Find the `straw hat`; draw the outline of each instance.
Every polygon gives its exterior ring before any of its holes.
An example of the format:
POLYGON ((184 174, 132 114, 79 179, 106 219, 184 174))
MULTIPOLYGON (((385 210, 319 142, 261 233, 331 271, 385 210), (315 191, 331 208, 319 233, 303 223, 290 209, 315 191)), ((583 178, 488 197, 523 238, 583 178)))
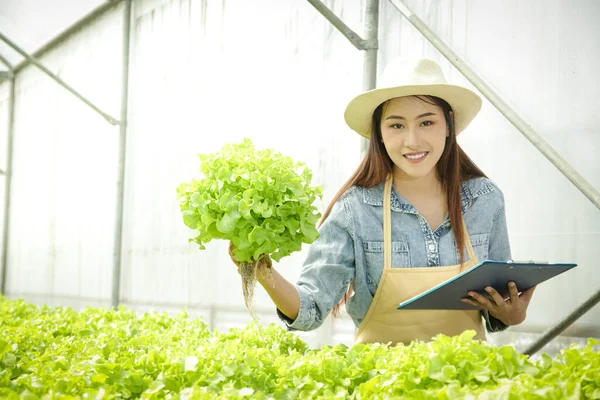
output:
POLYGON ((388 64, 378 82, 377 88, 359 95, 350 101, 344 113, 345 120, 349 127, 366 138, 370 140, 371 130, 372 114, 379 105, 392 98, 415 95, 432 95, 443 99, 449 103, 454 113, 456 135, 464 130, 480 110, 482 102, 480 97, 470 90, 460 86, 447 84, 440 67, 437 63, 427 59, 409 61, 397 59, 388 64))

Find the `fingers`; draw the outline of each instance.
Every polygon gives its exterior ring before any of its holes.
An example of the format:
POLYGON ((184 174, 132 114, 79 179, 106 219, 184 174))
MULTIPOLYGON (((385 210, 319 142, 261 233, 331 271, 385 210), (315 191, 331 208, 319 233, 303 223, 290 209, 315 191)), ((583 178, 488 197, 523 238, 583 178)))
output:
POLYGON ((470 291, 472 292, 468 292, 468 293, 474 300, 477 304, 475 304, 479 307, 484 308, 490 310, 494 308, 495 306, 492 302, 482 295, 476 292, 470 291))
POLYGON ((485 290, 490 294, 494 301, 496 306, 501 307, 505 306, 506 304, 505 299, 500 295, 498 291, 491 287, 486 287, 485 290))
POLYGON ((500 293, 493 288, 489 286, 485 288, 491 299, 487 298, 486 296, 473 291, 468 292, 469 298, 462 299, 462 301, 476 307, 486 309, 494 317, 509 325, 516 325, 524 321, 526 314, 526 310, 529 303, 535 290, 535 286, 522 292, 519 296, 518 289, 514 282, 509 282, 508 288, 511 302, 507 302, 500 293))
MULTIPOLYGON (((272 267, 272 260, 268 254, 261 254, 257 261, 258 267, 264 267, 268 268, 268 269, 272 267)), ((241 263, 240 262, 237 258, 234 253, 235 248, 234 244, 230 241, 229 249, 229 253, 230 257, 234 263, 238 268, 239 269, 241 263)))
POLYGON ((460 300, 463 302, 479 308, 482 308, 482 306, 478 303, 472 300, 467 298, 464 298, 460 300))
POLYGON ((230 257, 234 263, 235 264, 239 267, 239 262, 233 252, 235 249, 235 247, 232 242, 230 242, 229 249, 229 253, 230 257))
POLYGON ((527 304, 530 302, 534 292, 536 288, 536 286, 534 286, 522 292, 519 298, 527 304))
POLYGON ((509 282, 509 289, 510 299, 512 303, 516 304, 519 300, 519 296, 517 287, 515 283, 516 282, 509 282))
POLYGON ((269 269, 272 268, 272 260, 269 254, 261 254, 258 260, 258 266, 261 268, 269 269))
POLYGON ((261 264, 268 268, 271 268, 272 266, 272 261, 269 255, 265 254, 262 254, 259 258, 259 264, 261 264))

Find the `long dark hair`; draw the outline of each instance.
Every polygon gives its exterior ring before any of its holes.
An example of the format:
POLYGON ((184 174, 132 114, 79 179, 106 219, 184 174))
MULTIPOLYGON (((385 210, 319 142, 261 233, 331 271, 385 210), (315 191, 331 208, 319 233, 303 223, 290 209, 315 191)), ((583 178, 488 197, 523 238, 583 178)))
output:
MULTIPOLYGON (((464 263, 464 233, 461 221, 462 211, 460 194, 462 182, 477 177, 485 177, 485 175, 457 144, 454 121, 451 114, 452 108, 446 101, 438 97, 426 95, 416 97, 429 104, 438 106, 442 109, 449 132, 442 155, 436 166, 437 172, 447 199, 447 205, 452 229, 460 256, 460 263, 464 263)), ((337 193, 323 214, 320 224, 324 222, 329 215, 333 206, 349 188, 355 185, 366 188, 371 188, 383 183, 388 175, 392 173, 394 164, 388 154, 382 141, 381 126, 381 120, 386 102, 378 106, 372 117, 372 125, 371 138, 367 154, 356 171, 337 193)), ((332 312, 334 316, 339 315, 340 307, 347 302, 354 291, 351 284, 342 301, 334 307, 332 312)))

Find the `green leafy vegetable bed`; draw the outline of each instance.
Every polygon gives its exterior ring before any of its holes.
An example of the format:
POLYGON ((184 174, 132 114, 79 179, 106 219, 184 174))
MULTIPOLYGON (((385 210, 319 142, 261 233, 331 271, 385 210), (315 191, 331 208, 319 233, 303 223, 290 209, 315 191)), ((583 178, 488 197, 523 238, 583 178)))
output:
POLYGON ((265 327, 256 323, 225 333, 211 333, 202 319, 191 319, 183 312, 174 317, 157 313, 138 315, 127 309, 112 310, 89 308, 81 312, 60 308, 37 307, 25 302, 0 299, 0 399, 103 399, 126 398, 162 399, 272 398, 283 399, 348 398, 357 399, 600 399, 600 353, 593 347, 598 343, 591 340, 585 348, 569 348, 554 360, 547 356, 534 362, 507 346, 498 348, 472 340, 472 332, 453 338, 440 336, 428 344, 419 343, 391 348, 382 345, 326 346, 319 350, 311 350, 296 336, 274 325, 265 327))

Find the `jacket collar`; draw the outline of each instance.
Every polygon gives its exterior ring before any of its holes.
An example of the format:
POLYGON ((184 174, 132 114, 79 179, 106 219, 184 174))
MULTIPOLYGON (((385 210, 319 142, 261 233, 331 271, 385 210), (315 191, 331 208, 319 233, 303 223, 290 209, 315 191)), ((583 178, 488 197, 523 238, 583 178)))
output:
MULTIPOLYGON (((476 198, 488 193, 494 191, 494 185, 486 178, 475 178, 470 180, 466 181, 461 184, 461 205, 463 214, 470 208, 476 198)), ((364 203, 375 206, 383 206, 383 199, 384 183, 372 188, 362 188, 364 203)), ((419 212, 406 200, 393 189, 391 200, 391 207, 392 211, 416 214, 419 212)))

